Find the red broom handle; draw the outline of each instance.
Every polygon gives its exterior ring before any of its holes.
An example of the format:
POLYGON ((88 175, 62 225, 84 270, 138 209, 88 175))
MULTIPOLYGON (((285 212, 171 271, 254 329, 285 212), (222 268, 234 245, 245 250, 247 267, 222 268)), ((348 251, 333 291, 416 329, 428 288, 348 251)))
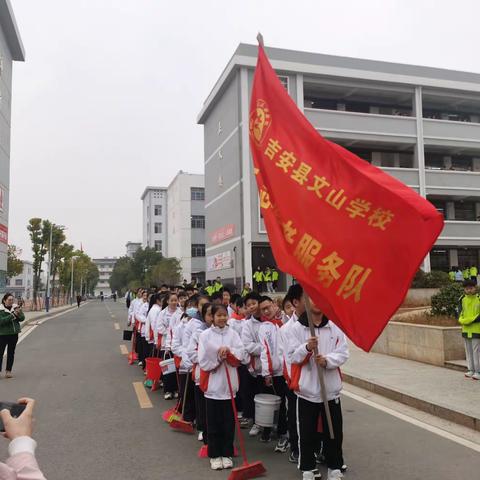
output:
POLYGON ((226 374, 229 390, 231 398, 232 407, 234 414, 234 419, 237 430, 238 435, 240 444, 240 448, 243 459, 244 465, 248 464, 246 452, 243 435, 241 431, 240 423, 237 414, 237 410, 233 393, 233 389, 232 387, 231 380, 226 360, 224 363, 226 374))

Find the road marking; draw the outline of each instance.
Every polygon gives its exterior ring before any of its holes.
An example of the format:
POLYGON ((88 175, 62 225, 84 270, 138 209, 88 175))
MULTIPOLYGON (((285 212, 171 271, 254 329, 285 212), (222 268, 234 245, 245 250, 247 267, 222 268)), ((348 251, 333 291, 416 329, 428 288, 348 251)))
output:
POLYGON ((118 322, 115 322, 114 325, 115 330, 120 330, 120 326, 118 322))
POLYGON ((133 386, 135 390, 139 404, 141 409, 148 408, 153 408, 153 405, 150 400, 142 382, 133 382, 133 386))
POLYGON ((122 352, 122 355, 128 355, 128 349, 126 345, 120 345, 120 352, 122 352))
POLYGON ((342 394, 357 401, 365 404, 400 419, 413 425, 417 426, 437 435, 450 440, 454 442, 478 452, 480 452, 480 445, 463 438, 441 429, 406 415, 362 397, 352 392, 344 390, 343 389, 342 394))

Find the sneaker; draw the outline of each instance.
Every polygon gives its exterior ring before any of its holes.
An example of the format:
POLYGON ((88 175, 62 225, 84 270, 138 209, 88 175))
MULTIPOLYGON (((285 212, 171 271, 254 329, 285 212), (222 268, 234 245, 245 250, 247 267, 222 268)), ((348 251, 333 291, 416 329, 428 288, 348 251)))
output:
POLYGON ((5 378, 9 379, 13 378, 13 376, 11 372, 7 371, 5 375, 5 378))
POLYGON ((224 469, 228 469, 233 468, 233 461, 231 457, 222 457, 222 464, 224 469))
POLYGON ((341 472, 343 473, 347 471, 348 468, 346 464, 343 464, 341 468, 341 472))
POLYGON ((316 469, 312 471, 304 471, 303 474, 303 480, 310 480, 321 479, 321 474, 318 469, 316 469))
POLYGON ((249 436, 256 436, 260 433, 261 429, 258 425, 255 424, 254 423, 249 432, 249 436))
POLYGON ((173 394, 171 392, 167 392, 166 394, 165 392, 164 398, 165 400, 169 400, 173 398, 173 394))
POLYGON ((465 377, 470 378, 474 375, 474 372, 469 370, 470 371, 467 371, 464 375, 465 377))
POLYGON ((198 435, 198 441, 203 442, 203 432, 200 431, 198 435))
POLYGON ((315 452, 316 463, 320 465, 320 464, 324 464, 326 463, 326 459, 324 455, 320 452, 315 452))
POLYGON ((279 438, 276 446, 274 450, 276 452, 285 453, 287 450, 289 445, 288 438, 289 437, 283 436, 279 438))
POLYGON ((344 478, 344 476, 340 469, 338 469, 332 470, 328 469, 328 475, 327 480, 337 480, 343 478, 344 478))
POLYGON ((138 361, 138 365, 141 367, 143 367, 143 363, 140 361, 138 361))
POLYGON ((179 395, 178 392, 176 392, 173 394, 173 398, 178 399, 179 395))
POLYGON ((243 429, 250 428, 251 424, 251 419, 246 418, 242 417, 239 422, 240 424, 240 428, 243 429))
POLYGON ((214 470, 222 470, 223 468, 223 464, 221 456, 216 458, 211 458, 210 461, 211 469, 214 470))
POLYGON ((263 443, 267 443, 271 442, 271 436, 270 434, 266 435, 263 432, 259 440, 263 443))
POLYGON ((477 372, 473 374, 471 378, 475 380, 480 380, 480 373, 478 372, 477 372))
POLYGON ((288 460, 290 463, 294 463, 298 464, 298 452, 292 452, 291 450, 289 457, 288 455, 288 460))

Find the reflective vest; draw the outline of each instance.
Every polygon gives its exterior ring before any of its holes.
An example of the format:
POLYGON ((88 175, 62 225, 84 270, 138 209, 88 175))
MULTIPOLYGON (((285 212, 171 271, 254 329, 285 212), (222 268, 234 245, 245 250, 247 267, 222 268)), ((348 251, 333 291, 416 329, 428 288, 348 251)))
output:
POLYGON ((455 281, 455 273, 454 271, 450 271, 448 274, 451 281, 455 281))
POLYGON ((278 281, 279 277, 279 275, 278 271, 274 270, 272 272, 272 280, 274 281, 278 281))
POLYGON ((205 287, 205 290, 209 296, 214 295, 212 294, 216 291, 215 290, 214 286, 210 285, 209 285, 205 287))
POLYGON ((469 279, 470 277, 470 273, 469 268, 465 268, 467 269, 464 269, 462 273, 463 273, 464 280, 465 279, 469 279))
POLYGON ((223 284, 221 283, 216 281, 213 286, 214 290, 214 292, 218 292, 219 291, 223 288, 223 284))
POLYGON ((263 272, 259 271, 255 271, 253 275, 254 278, 257 283, 263 282, 264 276, 263 272))
POLYGON ((470 276, 473 277, 477 277, 478 273, 478 271, 477 267, 473 266, 470 269, 470 276))
POLYGON ((272 276, 270 271, 265 271, 263 274, 265 282, 270 282, 272 280, 272 276))

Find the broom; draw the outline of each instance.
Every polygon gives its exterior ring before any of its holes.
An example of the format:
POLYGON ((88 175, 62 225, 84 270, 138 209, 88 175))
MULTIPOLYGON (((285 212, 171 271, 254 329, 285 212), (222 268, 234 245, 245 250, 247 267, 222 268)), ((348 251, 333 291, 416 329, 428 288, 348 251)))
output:
POLYGON ((128 360, 130 366, 131 365, 134 363, 135 357, 136 339, 136 328, 134 327, 132 339, 132 349, 128 356, 128 360))
MULTIPOLYGON (((181 419, 181 415, 179 410, 180 408, 181 403, 181 399, 179 398, 176 403, 175 407, 169 409, 162 414, 162 418, 165 422, 170 423, 174 420, 178 420, 181 419)), ((177 382, 177 387, 179 384, 179 377, 178 372, 176 372, 177 382)))
POLYGON ((252 463, 248 463, 243 436, 238 418, 232 386, 227 364, 224 363, 228 385, 231 398, 233 412, 239 440, 241 453, 243 458, 243 462, 242 466, 233 468, 227 480, 247 480, 261 476, 267 471, 260 460, 252 463))
POLYGON ((187 374, 185 382, 185 386, 183 394, 182 411, 181 418, 173 418, 169 424, 172 429, 180 431, 186 433, 193 434, 194 431, 192 423, 188 422, 183 419, 184 417, 185 406, 188 389, 188 381, 189 379, 187 374))

